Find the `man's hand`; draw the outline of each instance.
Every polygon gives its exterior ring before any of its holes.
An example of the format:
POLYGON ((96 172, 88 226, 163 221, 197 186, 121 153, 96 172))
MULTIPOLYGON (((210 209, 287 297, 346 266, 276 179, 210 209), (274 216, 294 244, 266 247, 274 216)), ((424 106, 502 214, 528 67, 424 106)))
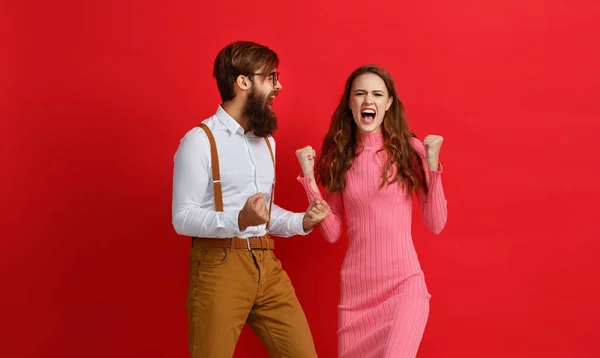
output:
POLYGON ((319 224, 324 220, 330 215, 330 208, 326 201, 320 198, 315 198, 310 204, 307 210, 303 220, 303 228, 305 232, 312 229, 319 224))
POLYGON ((238 226, 240 231, 244 231, 247 227, 252 226, 256 226, 267 223, 269 215, 266 205, 266 201, 264 197, 261 193, 258 193, 253 195, 248 198, 246 204, 240 212, 238 218, 238 226))

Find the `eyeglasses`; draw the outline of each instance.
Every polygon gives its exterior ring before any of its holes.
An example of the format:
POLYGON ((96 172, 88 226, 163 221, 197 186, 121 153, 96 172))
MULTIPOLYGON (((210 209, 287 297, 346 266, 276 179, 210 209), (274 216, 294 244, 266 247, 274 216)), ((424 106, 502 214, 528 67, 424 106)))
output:
POLYGON ((278 81, 279 83, 280 72, 274 71, 273 72, 267 73, 255 73, 247 74, 248 77, 251 77, 257 75, 261 75, 268 76, 268 78, 272 78, 271 79, 273 86, 277 86, 278 81))

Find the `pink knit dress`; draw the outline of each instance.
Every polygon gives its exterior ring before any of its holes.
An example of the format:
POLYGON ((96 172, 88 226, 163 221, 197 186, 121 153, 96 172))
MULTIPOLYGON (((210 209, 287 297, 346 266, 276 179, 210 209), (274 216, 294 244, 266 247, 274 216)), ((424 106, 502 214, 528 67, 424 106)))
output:
MULTIPOLYGON (((376 152, 383 148, 383 135, 379 132, 359 136, 364 149, 357 156, 346 175, 346 187, 342 193, 328 194, 324 196, 331 208, 331 215, 319 226, 326 241, 333 243, 339 239, 342 229, 342 216, 346 215, 348 231, 348 247, 341 270, 340 302, 338 308, 338 351, 340 357, 387 357, 394 358, 415 357, 428 319, 430 297, 411 237, 412 195, 401 188, 399 183, 389 186, 380 187, 382 169, 387 157, 385 151, 376 152)), ((447 205, 441 179, 441 163, 438 171, 429 171, 424 160, 429 190, 428 195, 421 191, 417 195, 425 224, 430 231, 437 234, 444 228, 447 217, 447 205)), ((299 177, 309 199, 322 196, 311 187, 311 179, 299 177)), ((413 145, 421 157, 425 159, 425 148, 419 140, 413 139, 413 145)))

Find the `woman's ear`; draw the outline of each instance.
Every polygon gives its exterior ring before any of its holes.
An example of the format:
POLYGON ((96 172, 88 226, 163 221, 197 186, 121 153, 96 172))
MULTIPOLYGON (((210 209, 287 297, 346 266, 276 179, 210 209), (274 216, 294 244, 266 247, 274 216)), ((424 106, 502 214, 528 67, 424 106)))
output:
POLYGON ((391 97, 389 98, 386 106, 386 111, 390 109, 388 108, 390 108, 393 101, 393 97, 389 96, 391 97))

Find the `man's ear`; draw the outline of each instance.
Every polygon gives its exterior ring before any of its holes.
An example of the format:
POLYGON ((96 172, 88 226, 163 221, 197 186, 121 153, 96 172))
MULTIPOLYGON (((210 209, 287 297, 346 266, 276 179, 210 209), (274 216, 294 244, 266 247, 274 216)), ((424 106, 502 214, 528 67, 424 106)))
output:
POLYGON ((237 85, 240 89, 245 91, 250 89, 251 87, 251 82, 248 77, 243 75, 239 75, 236 79, 236 83, 237 85))

